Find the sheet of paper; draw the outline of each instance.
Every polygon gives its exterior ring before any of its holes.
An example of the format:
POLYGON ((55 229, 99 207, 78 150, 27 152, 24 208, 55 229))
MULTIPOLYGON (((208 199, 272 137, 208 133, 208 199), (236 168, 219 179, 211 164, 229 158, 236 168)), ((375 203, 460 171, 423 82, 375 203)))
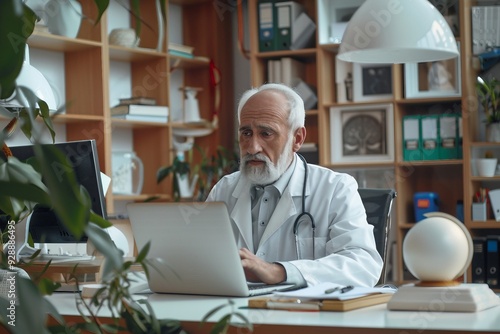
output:
POLYGON ((376 293, 393 293, 397 291, 397 289, 391 288, 373 287, 375 288, 363 287, 355 287, 351 290, 344 293, 338 291, 331 293, 325 293, 326 290, 338 287, 342 288, 343 286, 338 284, 326 282, 320 284, 297 290, 285 292, 275 292, 273 295, 277 297, 284 297, 302 299, 333 299, 344 300, 356 298, 366 295, 376 293))

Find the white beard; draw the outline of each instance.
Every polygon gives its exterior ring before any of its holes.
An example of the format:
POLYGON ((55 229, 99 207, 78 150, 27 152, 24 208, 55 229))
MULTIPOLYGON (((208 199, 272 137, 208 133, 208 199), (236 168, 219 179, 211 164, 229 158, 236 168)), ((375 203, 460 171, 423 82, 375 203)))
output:
POLYGON ((252 184, 265 185, 275 182, 287 169, 289 165, 289 156, 287 152, 292 146, 293 136, 290 136, 282 151, 276 165, 276 167, 266 155, 262 154, 257 154, 253 155, 249 154, 243 156, 240 165, 240 170, 243 176, 251 181, 252 184), (261 160, 265 162, 265 166, 255 167, 246 164, 250 160, 261 160))

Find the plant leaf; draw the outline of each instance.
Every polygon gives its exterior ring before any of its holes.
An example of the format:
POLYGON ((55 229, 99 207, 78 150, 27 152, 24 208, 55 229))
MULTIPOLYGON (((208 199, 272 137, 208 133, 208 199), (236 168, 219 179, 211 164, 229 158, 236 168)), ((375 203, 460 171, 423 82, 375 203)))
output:
POLYGON ((94 0, 95 5, 96 4, 98 11, 98 16, 95 23, 97 25, 100 21, 102 17, 102 16, 108 7, 110 1, 108 0, 94 0))
POLYGON ((48 302, 40 293, 37 287, 30 279, 24 278, 17 276, 17 293, 19 300, 19 304, 16 309, 16 324, 15 328, 18 333, 36 333, 40 332, 40 328, 45 328, 47 313, 46 307, 48 302))
POLYGON ((215 323, 211 331, 210 332, 211 334, 215 334, 226 333, 228 328, 230 324, 231 314, 228 314, 224 316, 216 323, 215 323))
POLYGON ((0 26, 0 45, 2 45, 2 50, 0 53, 0 98, 5 99, 10 97, 14 93, 16 84, 15 81, 21 70, 24 59, 26 42, 28 37, 32 34, 37 18, 36 14, 23 2, 18 0, 2 0, 0 3, 0 22, 3 22, 0 26))
POLYGON ((150 249, 150 242, 147 242, 144 246, 139 253, 136 258, 136 262, 140 263, 141 262, 145 259, 150 249))
POLYGON ((107 228, 113 226, 112 223, 111 223, 99 215, 93 212, 91 212, 89 221, 95 224, 101 228, 107 228))
POLYGON ((9 157, 6 163, 0 163, 0 189, 3 189, 0 193, 0 209, 13 217, 17 218, 24 210, 26 206, 31 207, 32 205, 28 202, 39 203, 49 206, 51 202, 48 194, 48 190, 41 180, 41 176, 31 165, 20 162, 16 157, 9 157))
MULTIPOLYGON (((90 222, 85 229, 86 234, 96 249, 106 258, 105 265, 105 270, 119 270, 123 263, 123 256, 122 252, 118 249, 106 231, 94 224, 90 222)), ((103 275, 105 276, 110 272, 105 272, 103 275)))

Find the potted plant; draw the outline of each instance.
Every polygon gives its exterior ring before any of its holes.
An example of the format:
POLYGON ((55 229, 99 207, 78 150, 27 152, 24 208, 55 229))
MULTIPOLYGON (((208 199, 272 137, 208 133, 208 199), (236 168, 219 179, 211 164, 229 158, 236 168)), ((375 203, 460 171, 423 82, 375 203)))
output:
MULTIPOLYGON (((148 248, 141 250, 135 261, 125 261, 122 254, 104 230, 111 223, 92 212, 85 189, 80 188, 70 170, 57 175, 51 164, 56 163, 62 166, 66 166, 65 158, 56 148, 49 145, 40 145, 40 127, 46 126, 54 139, 55 134, 47 104, 26 87, 17 87, 16 80, 23 64, 25 47, 28 38, 33 32, 37 16, 22 0, 1 0, 0 6, 0 99, 7 99, 13 96, 23 96, 24 104, 14 112, 0 105, 0 115, 9 122, 0 134, 0 145, 7 160, 0 160, 0 214, 11 222, 20 222, 37 203, 51 207, 71 232, 77 237, 85 233, 94 246, 105 258, 106 264, 103 271, 104 286, 90 303, 100 307, 104 306, 111 310, 115 320, 114 326, 100 324, 88 303, 83 304, 87 313, 80 324, 69 325, 44 296, 54 291, 59 285, 49 280, 41 281, 38 286, 28 278, 16 277, 16 296, 19 303, 16 307, 16 317, 14 325, 9 324, 13 321, 5 311, 13 302, 0 294, 0 328, 10 333, 77 333, 83 330, 94 332, 116 332, 123 323, 119 322, 122 318, 129 332, 142 333, 165 332, 177 333, 183 331, 176 323, 159 321, 150 312, 150 308, 143 307, 132 299, 127 288, 130 283, 127 274, 134 263, 144 265, 148 248), (8 136, 19 129, 33 142, 35 149, 35 161, 39 169, 14 157, 6 142, 8 136), (50 314, 59 325, 48 327, 47 321, 50 314), (41 118, 43 123, 36 121, 41 118)), ((17 263, 1 251, 0 269, 8 272, 17 263)), ((99 12, 98 20, 106 10, 109 0, 94 0, 99 12)), ((222 331, 227 330, 233 311, 215 325, 222 331)), ((132 0, 133 8, 138 8, 139 0, 132 0)), ((8 237, 10 231, 3 231, 8 237)))
POLYGON ((497 157, 496 159, 491 151, 486 151, 484 157, 485 158, 481 158, 475 159, 475 164, 477 175, 481 177, 491 177, 495 175, 497 164, 497 157))
POLYGON ((486 130, 486 141, 495 142, 500 142, 500 81, 493 77, 492 79, 484 80, 478 76, 478 81, 476 85, 476 89, 478 96, 479 102, 483 109, 485 114, 486 130))
POLYGON ((175 157, 171 166, 161 166, 157 172, 157 183, 161 182, 170 175, 172 175, 172 183, 175 201, 179 201, 183 197, 181 192, 179 183, 181 179, 190 179, 195 182, 190 192, 189 200, 204 201, 212 187, 222 177, 227 174, 234 172, 238 169, 238 157, 236 153, 230 151, 223 147, 219 146, 216 151, 216 154, 209 157, 200 147, 196 146, 197 150, 201 156, 199 164, 194 162, 193 154, 193 150, 189 150, 187 160, 185 160, 175 157))

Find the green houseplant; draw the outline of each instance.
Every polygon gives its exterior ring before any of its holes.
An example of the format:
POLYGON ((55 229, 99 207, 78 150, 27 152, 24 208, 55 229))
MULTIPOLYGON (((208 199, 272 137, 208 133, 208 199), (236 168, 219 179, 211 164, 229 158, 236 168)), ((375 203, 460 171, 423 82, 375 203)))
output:
POLYGON ((500 81, 495 78, 484 80, 478 77, 478 81, 476 84, 476 89, 479 103, 483 109, 486 119, 485 118, 486 126, 486 140, 493 142, 500 142, 500 81))
MULTIPOLYGON (((64 156, 50 145, 40 145, 40 134, 42 125, 48 128, 54 142, 55 134, 47 104, 25 87, 17 86, 16 81, 21 69, 24 58, 24 52, 28 37, 32 34, 37 17, 31 9, 21 0, 2 0, 0 4, 0 93, 0 99, 7 99, 13 96, 22 96, 26 104, 14 111, 0 105, 0 115, 9 123, 0 133, 0 142, 3 154, 8 160, 0 160, 0 214, 10 222, 19 222, 31 211, 35 204, 41 204, 52 208, 70 231, 77 237, 85 233, 96 248, 105 258, 103 277, 104 286, 85 307, 87 312, 81 323, 69 325, 44 296, 54 291, 59 285, 49 280, 43 280, 37 285, 29 279, 17 277, 16 282, 17 309, 14 320, 5 312, 13 301, 0 296, 0 328, 12 333, 78 333, 83 330, 96 333, 116 332, 123 325, 118 321, 123 318, 127 330, 132 333, 181 333, 182 329, 177 322, 158 320, 147 306, 133 300, 127 289, 130 282, 127 274, 134 264, 140 264, 147 270, 145 265, 148 247, 142 250, 134 261, 125 261, 121 253, 104 230, 110 223, 91 211, 88 193, 79 186, 70 168, 61 175, 57 175, 51 164, 55 163, 68 167, 64 156), (34 143, 35 157, 33 165, 20 161, 13 156, 6 141, 10 134, 19 130, 34 143), (110 325, 101 325, 90 308, 90 303, 100 308, 104 305, 112 311, 115 322, 110 325), (57 325, 48 327, 47 323, 48 315, 55 319, 57 325), (36 120, 43 119, 43 124, 36 120)), ((0 269, 9 270, 17 264, 2 251, 0 269)), ((93 0, 99 11, 97 22, 109 6, 109 0, 93 0)), ((227 330, 232 314, 238 314, 233 311, 216 325, 221 332, 227 330)), ((131 0, 133 13, 138 16, 139 0, 131 0)), ((3 231, 8 240, 11 235, 11 231, 3 231)), ((135 29, 141 29, 139 20, 135 29)), ((166 1, 161 0, 163 9, 166 1)))
POLYGON ((208 195, 209 191, 222 176, 232 173, 238 169, 238 155, 235 153, 221 146, 218 147, 215 154, 209 157, 205 151, 196 145, 196 149, 200 155, 199 162, 195 163, 193 157, 194 153, 191 149, 186 160, 175 157, 172 165, 160 167, 157 172, 157 183, 161 182, 170 175, 172 175, 172 183, 174 194, 174 200, 178 202, 181 198, 178 181, 180 177, 194 177, 197 181, 196 190, 190 200, 200 201, 204 201, 208 195))

